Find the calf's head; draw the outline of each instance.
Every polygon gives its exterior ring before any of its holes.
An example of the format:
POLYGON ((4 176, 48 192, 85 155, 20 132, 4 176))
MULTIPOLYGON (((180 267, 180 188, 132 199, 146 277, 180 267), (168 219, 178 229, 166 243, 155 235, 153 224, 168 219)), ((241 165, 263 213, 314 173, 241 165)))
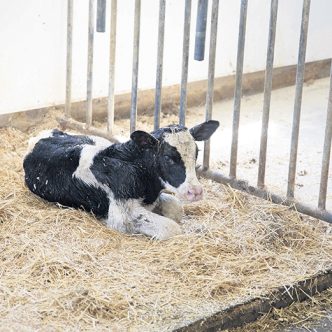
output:
POLYGON ((211 120, 193 127, 190 129, 177 125, 161 128, 149 134, 142 131, 136 131, 132 133, 131 138, 144 152, 146 158, 153 158, 156 170, 160 179, 164 183, 165 188, 175 193, 181 200, 191 202, 200 200, 203 196, 203 189, 197 178, 195 169, 198 150, 195 141, 203 141, 208 140, 218 127, 220 122, 211 120))

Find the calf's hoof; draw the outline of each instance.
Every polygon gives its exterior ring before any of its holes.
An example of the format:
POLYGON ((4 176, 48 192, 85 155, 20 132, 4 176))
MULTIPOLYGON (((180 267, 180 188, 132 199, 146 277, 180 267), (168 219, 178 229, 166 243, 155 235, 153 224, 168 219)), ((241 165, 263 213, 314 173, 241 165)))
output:
POLYGON ((153 236, 154 239, 159 240, 166 240, 178 235, 182 234, 182 230, 180 226, 175 222, 172 219, 170 222, 162 226, 164 226, 158 233, 153 236))

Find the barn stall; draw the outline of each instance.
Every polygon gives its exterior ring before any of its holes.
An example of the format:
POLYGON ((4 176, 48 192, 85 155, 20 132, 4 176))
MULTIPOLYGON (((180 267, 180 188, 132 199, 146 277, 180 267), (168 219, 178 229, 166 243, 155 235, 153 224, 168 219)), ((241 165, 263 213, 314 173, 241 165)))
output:
MULTIPOLYGON (((274 307, 284 307, 297 300, 302 300, 328 288, 332 284, 331 264, 331 214, 326 208, 331 132, 331 94, 327 106, 327 121, 321 118, 321 128, 326 125, 324 147, 319 148, 322 152, 321 172, 319 179, 319 204, 317 208, 294 199, 302 92, 305 79, 305 61, 310 5, 310 1, 304 0, 296 72, 295 99, 286 197, 273 193, 265 184, 269 116, 272 81, 276 74, 273 68, 273 60, 278 7, 278 1, 271 1, 264 86, 262 113, 262 134, 260 138, 257 187, 237 178, 238 137, 241 127, 239 123, 243 89, 246 83, 242 80, 245 46, 248 1, 239 2, 238 52, 234 80, 234 98, 229 175, 218 168, 219 157, 214 158, 213 146, 221 143, 214 139, 202 146, 199 173, 206 192, 204 201, 185 206, 185 215, 182 225, 184 234, 164 242, 153 241, 142 236, 128 236, 108 229, 91 215, 84 212, 49 204, 32 195, 24 185, 22 163, 28 139, 43 129, 61 127, 82 132, 89 132, 113 139, 117 135, 127 135, 136 128, 148 130, 172 123, 195 125, 202 117, 195 107, 186 107, 193 100, 187 95, 190 36, 191 1, 184 1, 184 25, 181 80, 178 107, 162 102, 162 86, 165 15, 168 1, 160 1, 159 9, 156 82, 154 106, 145 101, 146 115, 137 115, 139 100, 138 82, 140 33, 141 1, 134 1, 132 88, 130 96, 130 118, 115 119, 117 107, 115 92, 116 45, 121 36, 117 36, 117 1, 108 2, 110 21, 109 95, 107 99, 93 101, 93 67, 95 27, 95 13, 97 13, 97 31, 104 32, 106 1, 98 1, 96 10, 94 1, 89 1, 88 67, 86 84, 87 98, 85 111, 80 103, 72 107, 72 88, 73 15, 76 3, 69 0, 67 4, 67 71, 65 108, 57 107, 43 112, 38 121, 32 116, 26 130, 15 129, 15 114, 8 115, 13 124, 1 129, 1 163, 0 167, 1 187, 0 215, 1 225, 1 295, 0 312, 1 326, 8 329, 49 329, 184 330, 224 329, 242 325, 257 318, 274 307), (93 119, 93 108, 107 111, 107 120, 93 119), (83 112, 86 123, 81 122, 83 112)), ((210 37, 205 112, 204 119, 213 118, 213 99, 215 93, 215 66, 218 24, 218 1, 197 1, 196 37, 194 57, 201 60, 204 55, 204 34, 207 9, 210 8, 210 37)))

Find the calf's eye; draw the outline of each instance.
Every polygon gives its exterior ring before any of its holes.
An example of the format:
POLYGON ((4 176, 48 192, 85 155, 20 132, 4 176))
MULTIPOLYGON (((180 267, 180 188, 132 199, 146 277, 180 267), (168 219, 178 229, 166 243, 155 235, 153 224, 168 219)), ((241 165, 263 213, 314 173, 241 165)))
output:
POLYGON ((175 163, 175 162, 171 157, 167 156, 164 157, 164 158, 166 162, 170 165, 174 165, 175 163))

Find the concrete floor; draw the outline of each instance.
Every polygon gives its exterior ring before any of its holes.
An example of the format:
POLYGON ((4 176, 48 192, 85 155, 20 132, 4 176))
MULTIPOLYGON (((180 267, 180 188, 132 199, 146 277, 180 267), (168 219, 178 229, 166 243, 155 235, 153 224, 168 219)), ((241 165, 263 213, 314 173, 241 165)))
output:
MULTIPOLYGON (((300 201, 313 206, 317 205, 320 177, 328 95, 329 85, 329 79, 325 78, 305 84, 303 93, 298 156, 295 197, 300 201)), ((274 90, 272 93, 269 128, 266 174, 266 184, 269 191, 285 196, 287 188, 288 168, 289 159, 291 130, 294 104, 295 86, 274 90)), ((239 141, 237 177, 241 179, 249 180, 249 183, 256 186, 257 180, 263 97, 263 93, 253 96, 243 97, 241 111, 239 141)), ((220 169, 224 173, 228 175, 231 144, 233 100, 214 103, 213 117, 221 122, 221 127, 213 137, 211 145, 211 167, 220 169)), ((328 209, 332 208, 331 184, 328 191, 327 204, 328 209)), ((203 114, 205 108, 197 108, 193 110, 198 115, 203 114)))

